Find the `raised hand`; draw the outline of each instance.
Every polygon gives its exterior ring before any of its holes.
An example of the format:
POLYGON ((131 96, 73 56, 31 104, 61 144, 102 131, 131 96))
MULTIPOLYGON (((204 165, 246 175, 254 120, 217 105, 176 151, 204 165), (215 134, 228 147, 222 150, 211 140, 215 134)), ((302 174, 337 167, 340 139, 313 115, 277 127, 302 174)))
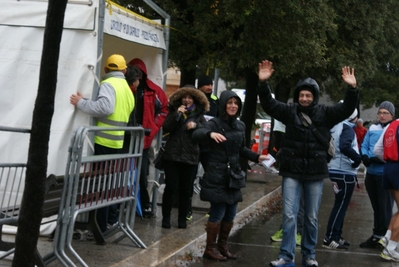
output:
POLYGON ((274 71, 273 67, 273 63, 272 62, 267 60, 263 60, 260 64, 259 62, 259 74, 258 72, 259 79, 260 81, 264 81, 269 79, 273 73, 274 71))
POLYGON ((344 81, 346 83, 354 88, 356 88, 356 80, 354 72, 354 69, 349 67, 350 66, 346 66, 342 68, 342 78, 344 81))

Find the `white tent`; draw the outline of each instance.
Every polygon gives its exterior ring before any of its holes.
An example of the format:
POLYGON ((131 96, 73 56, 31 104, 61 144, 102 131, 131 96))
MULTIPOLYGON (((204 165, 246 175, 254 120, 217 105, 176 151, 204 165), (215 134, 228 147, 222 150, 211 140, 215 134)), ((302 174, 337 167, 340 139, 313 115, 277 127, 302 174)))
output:
MULTIPOLYGON (((73 0, 68 3, 66 12, 60 52, 54 115, 52 121, 48 161, 48 174, 63 175, 65 171, 66 161, 70 139, 74 130, 81 125, 90 125, 92 121, 90 116, 77 110, 69 102, 70 95, 79 91, 85 97, 95 99, 102 73, 103 64, 108 56, 115 53, 124 55, 127 62, 136 57, 141 58, 147 65, 149 79, 164 88, 164 76, 167 57, 167 46, 164 35, 165 31, 164 26, 127 10, 111 2, 103 0, 73 0)), ((48 2, 44 0, 0 0, 0 33, 2 40, 0 47, 0 126, 31 129, 32 115, 37 93, 43 38, 48 2)), ((21 162, 26 162, 29 143, 29 135, 1 132, 0 137, 0 163, 21 162)))

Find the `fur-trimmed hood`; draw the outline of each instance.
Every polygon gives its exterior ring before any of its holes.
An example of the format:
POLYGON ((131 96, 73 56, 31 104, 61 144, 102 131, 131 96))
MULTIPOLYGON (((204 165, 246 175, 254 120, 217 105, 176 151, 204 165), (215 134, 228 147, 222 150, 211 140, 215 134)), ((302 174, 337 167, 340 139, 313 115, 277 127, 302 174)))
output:
POLYGON ((188 87, 182 87, 170 95, 169 100, 169 110, 177 110, 179 106, 183 105, 181 100, 184 96, 188 95, 192 96, 196 105, 196 109, 200 114, 204 114, 205 112, 209 111, 210 105, 206 96, 203 92, 197 89, 188 87))

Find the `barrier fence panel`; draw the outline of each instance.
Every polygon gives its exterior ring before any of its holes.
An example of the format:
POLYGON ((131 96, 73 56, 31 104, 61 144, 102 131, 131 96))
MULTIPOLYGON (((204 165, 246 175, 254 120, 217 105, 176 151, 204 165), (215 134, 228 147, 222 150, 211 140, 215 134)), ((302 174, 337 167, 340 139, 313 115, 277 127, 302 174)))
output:
MULTIPOLYGON (((0 260, 10 255, 14 252, 15 244, 12 242, 3 241, 2 236, 3 225, 17 225, 20 205, 22 200, 24 185, 24 181, 26 169, 26 162, 22 163, 4 163, 0 163, 0 251, 5 251, 0 256, 0 260)), ((30 133, 30 130, 26 129, 14 128, 0 126, 0 132, 26 133, 30 133)))
POLYGON ((64 178, 64 183, 54 240, 54 251, 43 258, 46 264, 56 259, 60 261, 63 266, 77 266, 67 254, 69 251, 81 266, 88 266, 72 247, 72 241, 76 219, 79 214, 90 212, 105 207, 117 204, 120 212, 118 222, 103 234, 104 238, 109 238, 119 232, 130 239, 137 247, 146 248, 145 244, 141 241, 133 231, 136 207, 136 197, 138 192, 143 145, 144 131, 142 127, 124 127, 108 128, 92 126, 78 128, 71 140, 71 144, 69 148, 69 155, 64 178), (90 137, 100 131, 123 131, 131 131, 131 139, 129 152, 124 154, 92 155, 90 148, 90 137))

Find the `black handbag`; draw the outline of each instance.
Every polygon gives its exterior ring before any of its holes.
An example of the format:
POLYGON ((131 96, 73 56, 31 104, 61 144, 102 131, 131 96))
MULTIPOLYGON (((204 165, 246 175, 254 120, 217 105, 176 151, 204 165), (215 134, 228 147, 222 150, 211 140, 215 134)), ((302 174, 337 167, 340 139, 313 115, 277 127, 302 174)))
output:
POLYGON ((163 169, 164 171, 164 162, 162 158, 165 151, 165 150, 164 146, 161 146, 153 162, 155 168, 162 171, 163 169))

